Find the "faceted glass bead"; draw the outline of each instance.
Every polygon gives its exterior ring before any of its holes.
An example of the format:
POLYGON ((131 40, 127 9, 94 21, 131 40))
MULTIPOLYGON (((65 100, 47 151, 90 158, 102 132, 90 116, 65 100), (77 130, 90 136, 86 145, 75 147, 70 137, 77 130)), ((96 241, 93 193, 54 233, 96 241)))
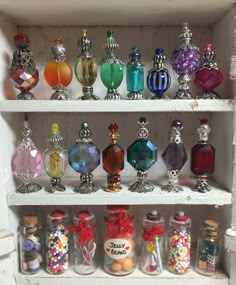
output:
POLYGON ((100 72, 101 79, 104 85, 109 89, 117 89, 121 83, 123 78, 123 68, 122 64, 116 63, 104 63, 101 65, 100 72))
POLYGON ((37 149, 32 142, 28 143, 23 142, 16 150, 13 156, 12 165, 12 167, 13 175, 20 179, 23 182, 29 182, 35 179, 41 175, 42 168, 43 164, 43 160, 41 154, 37 149))
POLYGON ((200 175, 209 174, 214 172, 215 160, 215 149, 212 145, 207 143, 205 144, 200 144, 200 143, 195 145, 192 149, 191 154, 191 171, 196 175, 200 175))
POLYGON ((59 85, 68 86, 70 83, 72 79, 73 74, 71 66, 65 61, 61 62, 50 62, 45 66, 44 73, 44 77, 48 85, 52 87, 59 85))
POLYGON ((162 158, 165 164, 168 171, 177 170, 181 170, 183 166, 187 160, 187 154, 184 145, 181 143, 169 143, 168 145, 162 154, 162 158))
POLYGON ((44 163, 44 167, 46 172, 48 176, 60 178, 65 174, 67 166, 67 150, 64 149, 60 147, 56 148, 49 148, 45 150, 44 163))
POLYGON ((169 88, 171 81, 171 79, 169 73, 167 69, 159 69, 161 70, 155 69, 153 69, 149 71, 147 78, 147 85, 150 91, 155 94, 157 98, 161 98, 166 90, 169 88))
POLYGON ((100 150, 92 143, 87 143, 79 142, 75 144, 68 150, 68 153, 69 163, 74 170, 79 173, 83 174, 87 174, 88 172, 92 172, 100 163, 100 150))
POLYGON ((127 161, 132 165, 135 170, 139 170, 144 172, 148 170, 151 166, 155 164, 157 160, 157 147, 148 140, 136 140, 128 147, 127 152, 127 161))
POLYGON ((141 92, 144 88, 144 69, 143 65, 141 65, 131 64, 127 66, 126 72, 126 76, 127 90, 130 92, 141 92))
POLYGON ((27 91, 31 89, 36 86, 39 80, 39 77, 38 70, 34 70, 36 71, 32 74, 30 74, 24 71, 25 70, 21 67, 18 67, 15 71, 15 72, 11 74, 11 78, 15 87, 21 90, 27 91))
POLYGON ((198 88, 204 91, 210 91, 220 85, 223 79, 223 75, 221 71, 217 69, 213 68, 203 68, 196 72, 196 76, 195 77, 194 82, 198 88))
POLYGON ((75 68, 75 74, 78 81, 84 86, 92 86, 94 83, 97 77, 97 64, 95 59, 94 58, 90 58, 78 57, 76 61, 75 68))
POLYGON ((124 166, 124 150, 117 144, 110 144, 103 152, 102 154, 103 158, 103 167, 106 172, 110 175, 119 175, 122 170, 123 170, 124 166))

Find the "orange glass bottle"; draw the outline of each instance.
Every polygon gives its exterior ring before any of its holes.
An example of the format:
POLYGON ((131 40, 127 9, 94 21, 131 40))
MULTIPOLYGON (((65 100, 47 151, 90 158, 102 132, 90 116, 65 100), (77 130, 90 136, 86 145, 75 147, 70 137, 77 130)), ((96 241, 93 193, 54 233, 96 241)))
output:
POLYGON ((49 86, 51 86, 55 91, 52 95, 50 99, 53 100, 67 100, 67 96, 64 91, 65 91, 65 87, 67 87, 70 83, 72 79, 73 74, 72 69, 70 65, 65 59, 65 49, 60 38, 55 38, 54 43, 51 48, 51 60, 45 67, 44 72, 44 76, 45 80, 49 86))

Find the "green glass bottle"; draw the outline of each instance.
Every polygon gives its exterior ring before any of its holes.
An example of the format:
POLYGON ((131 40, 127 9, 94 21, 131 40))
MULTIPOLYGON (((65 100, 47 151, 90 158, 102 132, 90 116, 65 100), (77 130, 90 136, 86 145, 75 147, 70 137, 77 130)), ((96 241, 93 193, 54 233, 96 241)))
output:
POLYGON ((103 59, 101 64, 100 73, 101 79, 103 83, 108 89, 107 93, 105 97, 105 100, 114 100, 121 99, 121 97, 117 90, 123 79, 123 64, 121 60, 117 57, 116 56, 114 52, 119 46, 115 39, 114 40, 114 35, 113 31, 109 30, 107 33, 107 40, 104 46, 104 48, 107 52, 107 56, 103 59))

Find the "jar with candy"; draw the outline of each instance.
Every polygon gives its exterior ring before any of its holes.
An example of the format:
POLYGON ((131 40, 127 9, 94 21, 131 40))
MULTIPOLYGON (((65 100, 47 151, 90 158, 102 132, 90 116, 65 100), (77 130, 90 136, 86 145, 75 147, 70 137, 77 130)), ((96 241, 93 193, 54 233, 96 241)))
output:
POLYGON ((167 251, 168 249, 167 258, 167 267, 170 272, 177 274, 182 274, 187 273, 190 269, 191 259, 190 261, 191 245, 191 235, 190 231, 191 223, 191 219, 185 215, 183 211, 178 211, 175 215, 170 217, 169 222, 170 229, 168 233, 168 240, 167 251))
POLYGON ((163 272, 164 240, 164 220, 159 213, 155 210, 153 211, 144 216, 142 226, 143 224, 142 240, 141 257, 140 264, 141 270, 145 273, 149 275, 157 275, 163 272))
POLYGON ((97 261, 96 251, 97 247, 96 238, 96 228, 95 217, 93 213, 86 211, 81 211, 76 213, 74 217, 74 226, 69 228, 74 232, 74 238, 75 260, 74 267, 76 272, 83 275, 90 274, 96 271, 98 266, 97 261))
POLYGON ((66 212, 60 210, 56 210, 47 215, 47 219, 46 242, 46 269, 48 273, 56 275, 64 273, 69 267, 69 253, 68 230, 67 226, 68 222, 68 216, 66 212))
POLYGON ((218 222, 214 220, 206 219, 203 226, 201 229, 201 233, 198 238, 197 253, 196 258, 195 269, 200 273, 206 275, 213 275, 215 274, 219 264, 222 239, 222 231, 220 226, 218 222))
POLYGON ((21 272, 25 274, 34 274, 40 271, 42 263, 42 252, 40 236, 41 225, 38 222, 38 217, 36 216, 23 216, 23 222, 19 227, 19 235, 20 241, 19 239, 20 257, 20 264, 21 272))
POLYGON ((135 243, 134 222, 134 216, 131 215, 129 211, 130 207, 127 205, 111 205, 107 207, 107 214, 104 219, 106 223, 106 230, 104 240, 104 267, 105 271, 111 274, 120 276, 129 274, 135 270, 136 266, 136 247, 135 243))

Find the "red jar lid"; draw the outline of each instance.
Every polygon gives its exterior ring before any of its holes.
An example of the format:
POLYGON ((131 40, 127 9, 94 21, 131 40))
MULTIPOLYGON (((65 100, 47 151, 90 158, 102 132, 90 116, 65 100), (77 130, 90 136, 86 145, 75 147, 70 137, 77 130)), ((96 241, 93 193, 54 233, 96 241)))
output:
POLYGON ((94 216, 93 214, 88 211, 84 210, 82 211, 80 211, 75 214, 76 218, 79 219, 89 219, 94 216))
POLYGON ((117 212, 122 211, 128 211, 130 207, 129 205, 108 205, 107 208, 109 211, 117 212))
POLYGON ((188 221, 189 217, 188 219, 188 216, 185 215, 183 211, 181 211, 177 212, 174 216, 174 220, 178 221, 179 222, 184 222, 188 221))
POLYGON ((64 211, 60 210, 56 210, 52 212, 51 211, 50 218, 53 218, 51 219, 56 220, 58 222, 62 222, 64 219, 66 215, 66 213, 64 211))
POLYGON ((159 221, 161 218, 160 214, 155 210, 153 210, 153 211, 147 214, 146 218, 151 221, 159 221))
POLYGON ((206 119, 201 119, 200 122, 201 125, 207 125, 208 124, 208 120, 206 119))

